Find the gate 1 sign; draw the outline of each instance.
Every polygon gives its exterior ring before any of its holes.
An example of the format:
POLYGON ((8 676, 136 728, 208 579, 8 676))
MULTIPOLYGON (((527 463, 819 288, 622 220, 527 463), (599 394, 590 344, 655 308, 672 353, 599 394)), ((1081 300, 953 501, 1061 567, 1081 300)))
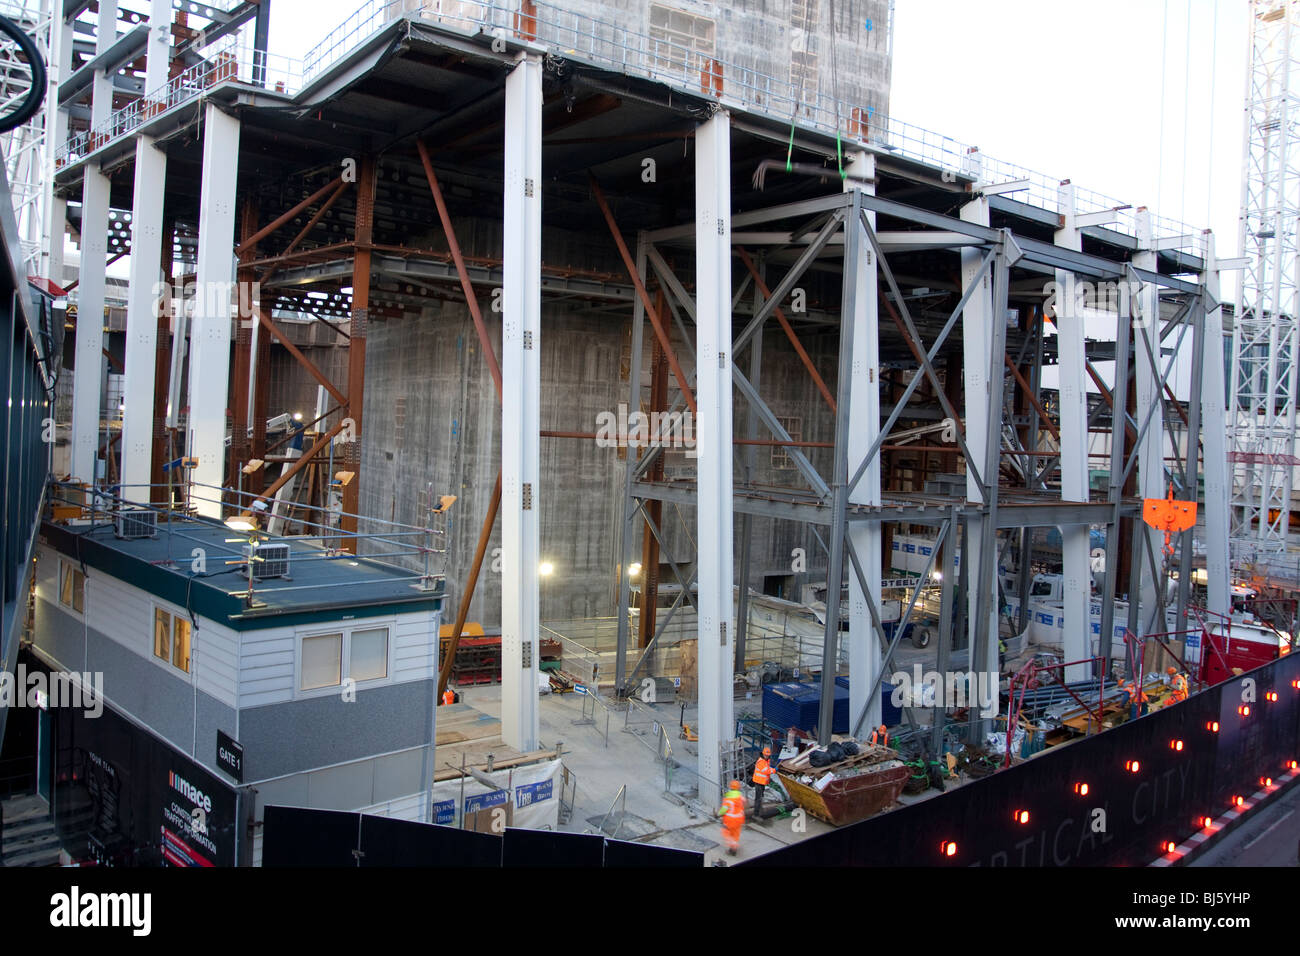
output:
POLYGON ((217 737, 216 764, 237 781, 242 783, 242 746, 227 734, 218 730, 217 737))

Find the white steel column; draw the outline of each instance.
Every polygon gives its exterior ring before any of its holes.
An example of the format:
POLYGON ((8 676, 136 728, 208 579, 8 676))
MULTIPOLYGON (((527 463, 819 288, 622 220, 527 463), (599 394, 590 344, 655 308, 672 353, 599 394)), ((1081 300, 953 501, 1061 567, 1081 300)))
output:
POLYGON ((1205 315, 1201 405, 1201 436, 1203 452, 1204 496, 1206 534, 1205 549, 1208 584, 1208 611, 1220 614, 1230 614, 1230 472, 1227 460, 1228 450, 1223 317, 1219 302, 1220 286, 1220 265, 1216 258, 1213 232, 1207 230, 1203 280, 1207 309, 1205 315))
MULTIPOLYGON (((855 269, 856 288, 854 315, 841 317, 841 321, 853 321, 852 350, 853 383, 850 393, 850 421, 847 445, 849 474, 854 473, 880 432, 880 386, 876 374, 879 368, 877 265, 865 234, 857 247, 862 251, 856 263, 845 263, 845 269, 855 269)), ((868 702, 867 695, 881 667, 881 651, 857 574, 849 574, 849 619, 850 715, 853 720, 867 708, 864 728, 875 728, 881 721, 881 696, 879 690, 868 702)), ((847 536, 857 554, 873 603, 882 608, 880 584, 882 576, 881 525, 876 522, 850 522, 847 536)), ((881 478, 880 457, 878 453, 849 494, 851 504, 881 505, 881 478)), ((874 155, 856 152, 850 158, 844 190, 859 189, 866 194, 874 194, 874 186, 868 183, 875 178, 874 155)), ((848 222, 844 228, 863 230, 859 222, 848 222)), ((877 216, 869 211, 867 218, 874 229, 877 216)))
POLYGON ((66 225, 66 199, 55 195, 53 176, 56 152, 67 140, 69 120, 67 110, 58 105, 58 84, 71 73, 74 28, 72 22, 64 19, 61 8, 52 10, 49 65, 45 106, 45 139, 42 162, 47 177, 44 187, 42 226, 44 233, 39 273, 59 285, 63 285, 64 248, 66 225))
MULTIPOLYGON (((964 425, 965 444, 977 458, 982 455, 988 440, 988 413, 991 382, 989 376, 993 358, 991 351, 994 321, 1005 321, 1005 316, 994 313, 992 269, 980 279, 981 288, 971 294, 962 314, 964 425)), ((972 515, 967 518, 967 537, 962 543, 960 559, 967 570, 967 610, 968 634, 973 637, 983 631, 987 634, 988 652, 986 659, 991 669, 997 668, 999 631, 996 568, 991 569, 991 576, 983 581, 978 579, 984 529, 982 517, 972 515), (977 621, 980 588, 991 589, 986 605, 987 625, 980 628, 977 621)), ((964 246, 960 252, 963 295, 977 274, 988 250, 964 246)), ((989 204, 987 196, 981 195, 962 207, 959 218, 985 227, 989 226, 989 204)), ((985 500, 974 471, 966 467, 968 501, 981 503, 985 500)), ((980 157, 973 152, 968 159, 967 173, 982 179, 980 157)), ((984 481, 996 483, 999 476, 983 474, 984 466, 981 459, 978 468, 984 481)), ((956 547, 956 536, 950 536, 944 547, 956 547)), ((976 656, 972 645, 970 659, 973 668, 976 656)))
MULTIPOLYGON (((70 472, 74 480, 94 482, 100 431, 103 378, 103 322, 110 181, 95 161, 89 161, 83 169, 82 210, 74 383, 70 472)), ((92 84, 92 129, 108 121, 112 110, 113 76, 97 69, 92 84)), ((115 43, 117 0, 102 0, 99 11, 95 55, 104 53, 115 43)))
MULTIPOLYGON (((166 157, 150 137, 139 135, 136 140, 124 376, 124 404, 121 445, 122 496, 130 500, 148 502, 153 438, 158 295, 156 288, 162 277, 163 186, 166 175, 166 157)), ((147 51, 145 95, 166 82, 170 44, 171 0, 152 0, 147 51)))
MULTIPOLYGON (((1058 332, 1058 383, 1060 414, 1060 453, 1061 497, 1063 501, 1084 502, 1089 500, 1088 413, 1083 305, 1074 273, 1058 269, 1055 278, 1057 289, 1054 321, 1058 332)), ((1077 661, 1091 656, 1091 576, 1089 527, 1085 525, 1060 526, 1062 536, 1064 620, 1063 651, 1065 661, 1077 661)), ((1074 186, 1067 181, 1061 184, 1058 195, 1064 225, 1054 235, 1055 245, 1081 252, 1081 238, 1077 224, 1074 186)), ((1085 664, 1066 668, 1066 681, 1085 680, 1092 672, 1085 664)))
MULTIPOLYGON (((1138 495, 1143 498, 1165 498, 1168 489, 1164 459, 1165 440, 1164 411, 1160 375, 1165 364, 1160 352, 1160 322, 1158 288, 1152 283, 1143 283, 1137 299, 1138 317, 1134 324, 1134 346, 1136 408, 1135 417, 1140 429, 1150 409, 1150 422, 1139 444, 1137 465, 1138 495), (1151 355, 1157 365, 1153 370, 1151 355)), ((1135 553, 1134 561, 1141 561, 1140 624, 1146 634, 1166 631, 1161 597, 1165 582, 1154 579, 1145 550, 1140 555, 1135 553)), ((1150 209, 1138 209, 1136 217, 1138 248, 1132 259, 1134 267, 1153 272, 1157 270, 1157 256, 1150 209)), ((1158 569, 1162 567, 1164 542, 1163 533, 1143 523, 1134 522, 1135 534, 1144 534, 1158 569)))
POLYGON ((721 780, 720 745, 734 738, 732 641, 734 637, 733 580, 733 528, 731 298, 730 122, 728 113, 720 111, 696 129, 696 231, 697 337, 696 343, 698 468, 697 507, 698 539, 698 665, 700 798, 707 801, 705 786, 725 787, 728 781, 721 780))
POLYGON ((199 514, 221 517, 219 494, 212 489, 223 486, 225 423, 228 394, 234 270, 235 207, 240 131, 240 122, 209 102, 205 111, 195 295, 190 336, 188 405, 189 409, 187 453, 199 459, 197 467, 189 474, 195 483, 210 486, 196 494, 199 514))
POLYGON ((502 348, 502 740, 522 753, 535 750, 538 730, 539 528, 540 489, 539 484, 540 329, 542 66, 537 55, 523 54, 506 81, 503 243, 504 306, 502 348))

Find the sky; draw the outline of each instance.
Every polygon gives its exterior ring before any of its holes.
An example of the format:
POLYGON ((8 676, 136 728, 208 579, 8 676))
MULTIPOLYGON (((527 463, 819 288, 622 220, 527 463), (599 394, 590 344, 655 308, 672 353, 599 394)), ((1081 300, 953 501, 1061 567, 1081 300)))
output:
POLYGON ((890 114, 978 147, 985 153, 1155 211, 1199 229, 1214 229, 1219 258, 1236 256, 1249 17, 1247 0, 991 0, 897 0, 890 114))

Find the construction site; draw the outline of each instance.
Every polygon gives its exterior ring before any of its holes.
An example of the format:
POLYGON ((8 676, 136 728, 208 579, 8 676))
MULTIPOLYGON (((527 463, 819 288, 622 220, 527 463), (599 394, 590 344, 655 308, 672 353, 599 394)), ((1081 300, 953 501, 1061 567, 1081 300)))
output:
POLYGON ((1182 865, 1300 781, 1300 657, 1292 651, 1300 581, 1296 466, 1300 119, 1290 117, 1300 61, 1300 2, 1252 0, 1238 236, 1225 237, 1132 203, 1000 159, 891 115, 895 0, 755 2, 368 0, 299 57, 273 48, 270 0, 29 0, 0 10, 33 39, 49 78, 20 44, 0 57, 7 96, 43 90, 41 110, 3 135, 13 338, 7 435, 3 669, 95 691, 109 719, 0 699, 4 865, 355 865, 356 853, 387 864, 521 866, 558 854, 587 865, 1182 865), (1106 839, 1060 833, 1096 801, 1125 808, 1106 839))

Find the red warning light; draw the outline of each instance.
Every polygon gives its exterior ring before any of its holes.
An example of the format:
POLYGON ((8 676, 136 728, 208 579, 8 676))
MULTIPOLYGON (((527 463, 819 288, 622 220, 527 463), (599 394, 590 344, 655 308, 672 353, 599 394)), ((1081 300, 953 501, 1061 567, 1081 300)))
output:
POLYGON ((1251 711, 1249 705, 1244 704, 1238 707, 1238 712, 1241 716, 1245 717, 1249 716, 1251 711))
POLYGON ((1184 742, 1178 738, 1170 741, 1170 748, 1175 751, 1181 752, 1184 748, 1184 742))
POLYGON ((1295 759, 1288 761, 1286 766, 1293 771, 1300 769, 1300 764, 1295 759))
POLYGON ((1081 796, 1086 796, 1089 791, 1089 786, 1087 783, 1079 782, 1074 784, 1074 792, 1081 796))
POLYGON ((1161 844, 1162 849, 1167 853, 1172 853, 1176 850, 1177 844, 1171 840, 1170 841, 1166 841, 1161 844))
POLYGON ((1270 691, 1265 694, 1266 701, 1267 700, 1270 702, 1276 702, 1278 699, 1278 694, 1274 691, 1270 691))
POLYGON ((1268 788, 1272 786, 1273 781, 1271 777, 1266 776, 1260 778, 1260 782, 1263 787, 1268 788))
POLYGON ((1136 760, 1130 760, 1125 763, 1125 769, 1132 773, 1136 773, 1140 771, 1140 762, 1136 760))
POLYGON ((1211 721, 1206 724, 1206 729, 1213 733, 1217 733, 1219 730, 1219 723, 1216 721, 1211 721))
POLYGON ((1209 816, 1205 816, 1200 818, 1199 822, 1202 827, 1208 829, 1213 825, 1213 819, 1209 816))
POLYGON ((955 855, 957 851, 957 844, 953 841, 944 841, 941 845, 941 852, 944 856, 951 857, 955 855))
POLYGON ((1243 797, 1239 795, 1235 795, 1232 799, 1232 804, 1239 807, 1243 805, 1245 801, 1243 797))
POLYGON ((1030 817, 1029 811, 1025 810, 1017 810, 1013 812, 1013 821, 1019 824, 1028 824, 1030 817))

